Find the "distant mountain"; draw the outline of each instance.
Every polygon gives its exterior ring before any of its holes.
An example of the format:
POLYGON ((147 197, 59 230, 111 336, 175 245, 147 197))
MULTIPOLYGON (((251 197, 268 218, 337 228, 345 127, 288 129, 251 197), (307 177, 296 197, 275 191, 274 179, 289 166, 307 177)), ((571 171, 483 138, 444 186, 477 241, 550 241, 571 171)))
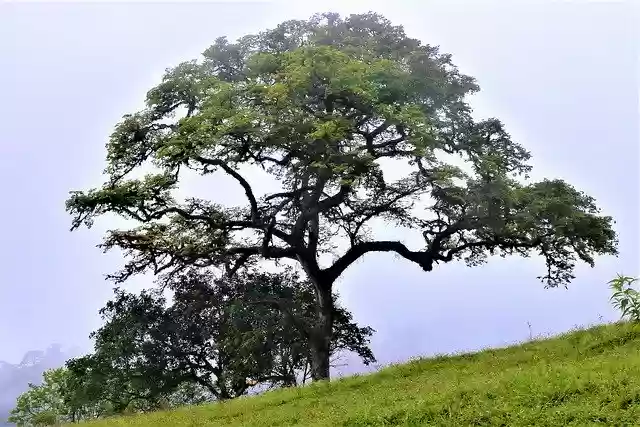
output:
POLYGON ((56 368, 64 365, 65 361, 72 357, 76 356, 75 352, 71 350, 63 350, 60 345, 55 344, 43 351, 36 350, 27 352, 20 363, 14 364, 0 361, 0 427, 10 426, 12 424, 5 423, 10 411, 14 408, 17 397, 22 393, 27 390, 29 383, 40 384, 43 372, 49 369, 56 368))

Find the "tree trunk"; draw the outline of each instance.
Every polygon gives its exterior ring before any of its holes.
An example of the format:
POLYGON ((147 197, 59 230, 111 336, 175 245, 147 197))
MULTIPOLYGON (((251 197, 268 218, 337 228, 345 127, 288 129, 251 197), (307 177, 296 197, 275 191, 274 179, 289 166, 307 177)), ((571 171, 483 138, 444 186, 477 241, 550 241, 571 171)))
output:
POLYGON ((317 308, 317 318, 315 327, 312 329, 310 339, 311 361, 311 377, 313 381, 324 380, 330 379, 330 350, 333 328, 333 299, 331 293, 331 286, 316 286, 317 308))

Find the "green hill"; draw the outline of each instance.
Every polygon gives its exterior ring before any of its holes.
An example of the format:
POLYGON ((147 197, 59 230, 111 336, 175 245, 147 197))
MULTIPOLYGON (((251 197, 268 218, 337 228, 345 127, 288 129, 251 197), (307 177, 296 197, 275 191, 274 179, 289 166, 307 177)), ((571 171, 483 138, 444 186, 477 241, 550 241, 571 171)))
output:
POLYGON ((539 340, 503 349, 486 350, 478 353, 420 360, 384 369, 374 374, 347 378, 300 388, 280 390, 224 403, 149 414, 128 416, 89 423, 93 427, 267 426, 573 426, 607 425, 612 426, 640 426, 640 324, 618 323, 569 333, 551 339, 539 340))

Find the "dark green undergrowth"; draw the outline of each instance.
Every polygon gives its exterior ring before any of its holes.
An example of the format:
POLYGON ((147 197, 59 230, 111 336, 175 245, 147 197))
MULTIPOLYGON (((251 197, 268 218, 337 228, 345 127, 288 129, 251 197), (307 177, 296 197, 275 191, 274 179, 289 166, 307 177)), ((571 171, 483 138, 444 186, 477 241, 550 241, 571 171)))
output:
POLYGON ((279 390, 255 397, 247 397, 224 403, 185 408, 172 411, 101 420, 87 424, 94 427, 217 426, 462 426, 640 426, 640 324, 618 323, 573 332, 549 339, 539 340, 508 348, 487 350, 476 353, 417 360, 406 364, 389 367, 370 375, 356 376, 300 388, 279 390))

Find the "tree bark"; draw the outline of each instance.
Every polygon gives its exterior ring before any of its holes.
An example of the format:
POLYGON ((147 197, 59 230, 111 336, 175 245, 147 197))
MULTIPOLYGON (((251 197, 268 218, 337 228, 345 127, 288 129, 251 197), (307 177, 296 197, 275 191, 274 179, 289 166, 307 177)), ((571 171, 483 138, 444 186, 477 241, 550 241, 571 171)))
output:
POLYGON ((317 310, 317 318, 315 327, 312 330, 310 336, 311 364, 311 377, 313 381, 326 380, 330 380, 330 352, 333 328, 333 314, 334 308, 331 290, 331 286, 316 284, 317 310))

